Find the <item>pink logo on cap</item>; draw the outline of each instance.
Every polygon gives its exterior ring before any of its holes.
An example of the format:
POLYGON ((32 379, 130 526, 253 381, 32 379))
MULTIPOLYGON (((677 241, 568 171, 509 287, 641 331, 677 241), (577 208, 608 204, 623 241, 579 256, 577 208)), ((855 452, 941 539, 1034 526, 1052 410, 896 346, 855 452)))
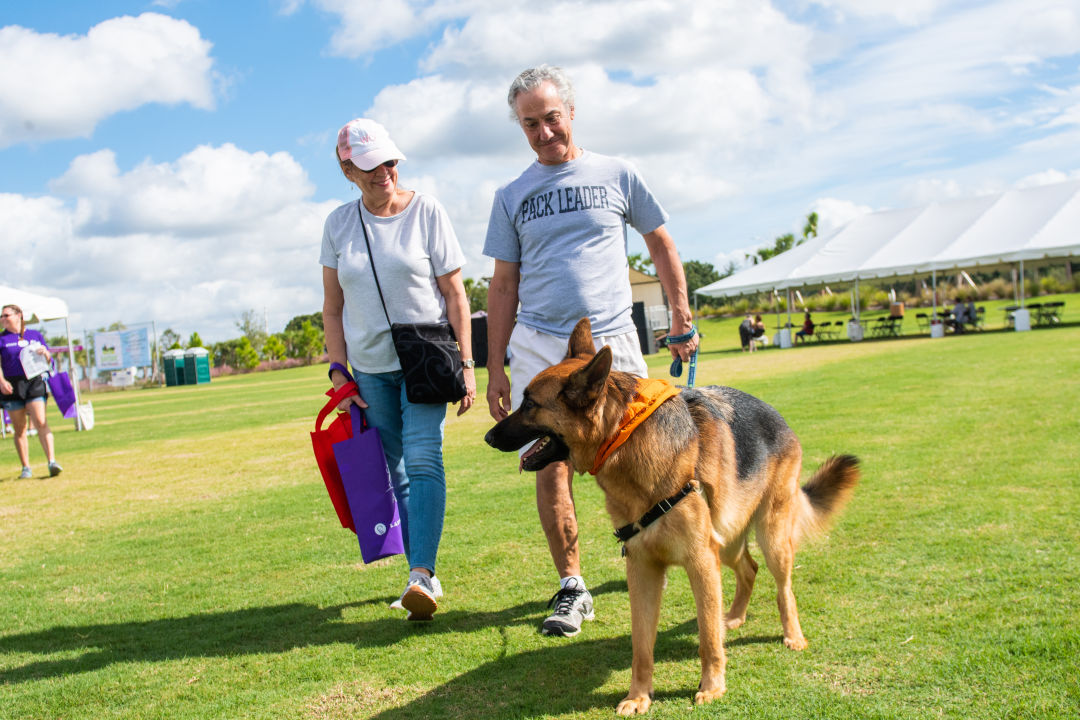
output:
POLYGON ((351 160, 365 170, 390 159, 405 160, 404 156, 397 148, 382 125, 370 119, 359 118, 351 121, 340 129, 337 140, 337 150, 340 161, 351 160))

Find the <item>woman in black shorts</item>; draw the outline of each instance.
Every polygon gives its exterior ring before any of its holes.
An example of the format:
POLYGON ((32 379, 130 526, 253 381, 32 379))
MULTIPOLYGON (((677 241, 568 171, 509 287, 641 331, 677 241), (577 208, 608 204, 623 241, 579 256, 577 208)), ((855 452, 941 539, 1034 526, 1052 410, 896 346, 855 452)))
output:
POLYGON ((33 477, 29 464, 28 420, 32 421, 38 432, 38 436, 47 458, 50 476, 57 476, 62 470, 55 457, 53 435, 47 423, 45 408, 47 392, 45 379, 43 373, 28 379, 20 355, 25 351, 43 356, 46 362, 51 361, 51 355, 44 338, 39 331, 26 329, 22 311, 17 305, 4 305, 0 314, 0 323, 3 331, 0 335, 0 405, 11 416, 15 446, 22 468, 20 478, 27 479, 33 477))

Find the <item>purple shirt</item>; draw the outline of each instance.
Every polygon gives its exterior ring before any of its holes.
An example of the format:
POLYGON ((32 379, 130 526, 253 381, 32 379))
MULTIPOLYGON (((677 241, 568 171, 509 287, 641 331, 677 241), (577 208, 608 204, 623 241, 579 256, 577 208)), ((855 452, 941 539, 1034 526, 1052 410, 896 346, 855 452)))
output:
POLYGON ((13 377, 24 377, 25 373, 19 358, 22 348, 33 341, 48 347, 44 337, 39 331, 32 329, 26 329, 21 339, 16 333, 6 332, 0 335, 0 364, 4 377, 10 380, 13 377))

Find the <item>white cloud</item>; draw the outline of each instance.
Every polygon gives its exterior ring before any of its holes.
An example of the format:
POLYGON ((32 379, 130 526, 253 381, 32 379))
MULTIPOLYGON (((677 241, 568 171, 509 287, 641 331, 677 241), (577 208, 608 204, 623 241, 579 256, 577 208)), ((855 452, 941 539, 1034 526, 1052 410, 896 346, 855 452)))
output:
POLYGON ((413 8, 422 4, 406 0, 317 0, 316 5, 325 11, 339 16, 339 21, 335 26, 331 42, 331 50, 334 54, 353 58, 360 57, 408 38, 423 30, 425 26, 413 8))
POLYGON ((905 25, 915 25, 929 20, 940 7, 949 3, 942 0, 908 0, 899 3, 892 0, 811 0, 816 4, 833 11, 841 19, 847 16, 867 18, 889 18, 905 25))
MULTIPOLYGON (((706 257, 720 247, 745 247, 751 238, 773 238, 802 222, 811 199, 822 194, 862 209, 912 204, 966 192, 988 192, 1014 181, 1032 161, 1011 133, 1027 127, 1026 148, 1042 141, 1049 156, 1048 130, 1057 130, 1057 152, 1067 151, 1077 101, 1074 89, 1051 86, 1045 79, 1059 58, 1080 52, 1076 6, 1056 0, 1000 0, 984 3, 920 0, 902 5, 844 0, 817 3, 835 12, 833 21, 821 22, 812 12, 783 14, 770 2, 615 1, 531 3, 514 1, 499 3, 399 3, 393 7, 409 17, 398 29, 412 38, 429 33, 441 19, 456 19, 430 38, 413 81, 383 87, 367 111, 390 127, 414 166, 432 178, 462 237, 473 268, 485 264, 473 235, 483 233, 490 199, 478 197, 480 187, 505 183, 532 159, 519 130, 506 117, 505 91, 516 72, 543 61, 566 67, 577 88, 575 139, 587 149, 622 156, 636 163, 672 215, 672 228, 685 258, 706 257), (972 171, 951 173, 948 168, 967 166, 972 171)), ((362 13, 345 14, 342 3, 323 2, 346 26, 358 28, 362 13)), ((823 227, 852 215, 825 201, 823 227)), ((353 56, 375 50, 356 39, 353 56)))
POLYGON ((92 329, 119 320, 129 323, 154 319, 160 329, 170 325, 186 334, 196 330, 208 341, 236 336, 235 322, 246 309, 267 310, 274 328, 281 328, 291 317, 321 308, 321 273, 317 260, 325 217, 340 201, 311 202, 313 187, 306 174, 288 153, 248 153, 231 145, 199 147, 170 163, 143 163, 125 171, 119 168, 111 150, 74 158, 67 172, 51 184, 56 197, 36 198, 0 194, 0 253, 14 260, 20 278, 28 285, 62 288, 77 323, 92 329))
POLYGON ((287 153, 248 153, 231 144, 218 147, 200 146, 172 163, 143 163, 123 174, 117 166, 114 153, 108 150, 75 158, 66 173, 51 184, 52 191, 62 195, 76 197, 90 206, 83 221, 89 230, 114 233, 163 232, 185 235, 213 232, 229 232, 247 227, 275 214, 282 208, 311 195, 315 190, 301 166, 287 153))
POLYGON ((214 105, 211 44, 200 36, 199 30, 186 22, 155 13, 145 13, 137 17, 120 17, 101 22, 82 36, 46 34, 18 26, 0 27, 0 66, 7 69, 0 74, 0 148, 21 142, 38 142, 62 138, 90 136, 97 124, 107 116, 149 103, 188 104, 210 110, 214 105))
POLYGON ((819 198, 812 204, 811 211, 818 213, 818 237, 825 237, 857 217, 872 212, 872 208, 846 200, 834 198, 819 198))
POLYGON ((1076 169, 1066 172, 1055 169, 1050 169, 1024 177, 1015 183, 1014 187, 1019 188, 1029 188, 1073 180, 1080 179, 1080 169, 1076 169))

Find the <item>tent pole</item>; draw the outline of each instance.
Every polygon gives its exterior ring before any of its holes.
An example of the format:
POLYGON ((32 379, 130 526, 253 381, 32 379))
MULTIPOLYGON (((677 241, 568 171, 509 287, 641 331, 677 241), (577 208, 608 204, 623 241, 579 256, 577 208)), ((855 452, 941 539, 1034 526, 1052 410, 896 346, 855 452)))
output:
POLYGON ((1024 280, 1024 263, 1021 258, 1019 265, 1020 287, 1019 303, 1021 308, 1025 307, 1024 306, 1025 293, 1024 280))
POLYGON ((854 310, 856 322, 859 323, 860 321, 860 309, 859 286, 859 280, 856 276, 855 283, 855 301, 854 310))
MULTIPOLYGON (((160 385, 164 386, 163 378, 158 378, 158 369, 161 365, 160 350, 157 333, 156 332, 156 324, 154 321, 151 322, 154 339, 153 344, 154 351, 153 356, 153 362, 154 364, 151 370, 151 383, 158 379, 160 385)), ((696 310, 696 299, 695 301, 695 312, 696 310)))
POLYGON ((74 380, 72 384, 75 397, 76 418, 76 431, 83 431, 80 413, 78 412, 80 404, 79 389, 79 379, 75 371, 74 340, 71 335, 69 320, 65 315, 65 331, 67 340, 69 361, 69 367, 74 380))
POLYGON ((937 300, 936 277, 936 269, 932 269, 932 319, 936 321, 938 316, 937 313, 937 300))
POLYGON ((87 361, 86 371, 88 382, 89 391, 93 392, 93 374, 91 371, 91 356, 90 345, 88 341, 85 328, 82 335, 83 341, 84 351, 86 355, 87 361))
POLYGON ((791 290, 792 289, 788 288, 786 293, 787 301, 787 325, 789 329, 792 327, 791 320, 791 305, 792 303, 791 290))

